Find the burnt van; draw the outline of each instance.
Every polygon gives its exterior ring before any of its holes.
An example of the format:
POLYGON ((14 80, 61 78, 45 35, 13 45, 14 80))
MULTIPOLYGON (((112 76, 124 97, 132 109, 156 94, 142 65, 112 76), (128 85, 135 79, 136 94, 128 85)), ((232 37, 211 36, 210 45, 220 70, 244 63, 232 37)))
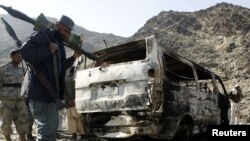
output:
POLYGON ((97 55, 106 58, 100 62, 94 62, 86 67, 85 63, 80 64, 77 68, 75 79, 75 87, 76 97, 75 102, 77 111, 83 115, 83 123, 87 133, 94 135, 99 138, 114 139, 123 139, 133 137, 148 137, 158 139, 174 139, 179 141, 186 140, 194 134, 204 132, 208 125, 217 125, 227 120, 227 111, 229 107, 220 101, 220 95, 228 96, 222 81, 218 75, 191 61, 190 61, 162 46, 158 46, 154 35, 150 37, 135 41, 103 49, 94 53, 97 55))

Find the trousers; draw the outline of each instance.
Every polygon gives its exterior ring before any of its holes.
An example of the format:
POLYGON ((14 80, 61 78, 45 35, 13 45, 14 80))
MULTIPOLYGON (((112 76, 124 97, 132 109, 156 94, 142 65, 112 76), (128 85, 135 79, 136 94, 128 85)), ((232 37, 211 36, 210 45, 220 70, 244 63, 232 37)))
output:
POLYGON ((231 112, 230 117, 231 115, 230 120, 230 125, 235 125, 239 124, 240 116, 240 103, 236 103, 231 101, 231 112))
POLYGON ((35 122, 37 126, 37 140, 40 141, 56 141, 56 136, 58 125, 58 105, 54 102, 48 103, 46 102, 34 101, 31 99, 29 99, 29 104, 31 112, 33 116, 35 122))
POLYGON ((27 108, 25 104, 24 99, 13 99, 9 100, 4 100, 0 101, 2 102, 2 120, 1 131, 3 135, 10 135, 12 132, 11 126, 13 121, 16 128, 17 132, 19 135, 26 134, 28 131, 28 115, 27 108))
POLYGON ((67 122, 68 130, 71 134, 79 132, 77 133, 81 134, 84 134, 84 131, 80 116, 80 114, 76 111, 76 107, 74 105, 73 107, 67 108, 67 122))

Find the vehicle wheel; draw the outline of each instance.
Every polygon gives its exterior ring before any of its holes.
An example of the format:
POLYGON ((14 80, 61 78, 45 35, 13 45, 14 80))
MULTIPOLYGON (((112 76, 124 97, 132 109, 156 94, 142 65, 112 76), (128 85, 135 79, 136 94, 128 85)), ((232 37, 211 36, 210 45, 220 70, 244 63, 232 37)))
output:
POLYGON ((190 131, 191 133, 189 126, 188 125, 184 123, 185 124, 180 124, 178 128, 174 138, 173 137, 173 141, 188 141, 190 137, 190 131))

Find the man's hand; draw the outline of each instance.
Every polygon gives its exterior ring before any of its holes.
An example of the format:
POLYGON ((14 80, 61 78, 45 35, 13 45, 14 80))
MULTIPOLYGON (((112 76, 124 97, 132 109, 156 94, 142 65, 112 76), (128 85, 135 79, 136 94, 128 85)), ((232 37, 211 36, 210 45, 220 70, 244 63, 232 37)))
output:
POLYGON ((58 48, 57 44, 55 43, 50 43, 49 48, 49 49, 52 55, 53 54, 54 54, 58 48))
POLYGON ((74 51, 73 57, 76 59, 80 57, 81 55, 81 53, 77 51, 74 51))

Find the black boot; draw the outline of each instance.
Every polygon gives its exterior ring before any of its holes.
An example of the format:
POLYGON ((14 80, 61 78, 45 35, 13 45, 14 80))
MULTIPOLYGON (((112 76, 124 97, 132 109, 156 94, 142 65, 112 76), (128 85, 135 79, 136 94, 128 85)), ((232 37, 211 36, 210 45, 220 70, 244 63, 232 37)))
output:
POLYGON ((11 139, 10 135, 3 135, 5 136, 5 140, 7 141, 11 141, 11 139))
POLYGON ((18 140, 23 141, 27 141, 26 138, 25 134, 20 134, 19 137, 20 135, 20 139, 18 140))
POLYGON ((82 139, 83 141, 83 139, 87 140, 96 138, 96 136, 94 135, 86 134, 82 134, 80 139, 82 139))
POLYGON ((71 139, 77 139, 77 134, 75 133, 73 133, 71 137, 71 139))
POLYGON ((31 141, 35 140, 34 136, 31 134, 27 134, 27 139, 30 141, 31 141))
POLYGON ((82 134, 80 139, 86 139, 86 136, 83 134, 82 134))

